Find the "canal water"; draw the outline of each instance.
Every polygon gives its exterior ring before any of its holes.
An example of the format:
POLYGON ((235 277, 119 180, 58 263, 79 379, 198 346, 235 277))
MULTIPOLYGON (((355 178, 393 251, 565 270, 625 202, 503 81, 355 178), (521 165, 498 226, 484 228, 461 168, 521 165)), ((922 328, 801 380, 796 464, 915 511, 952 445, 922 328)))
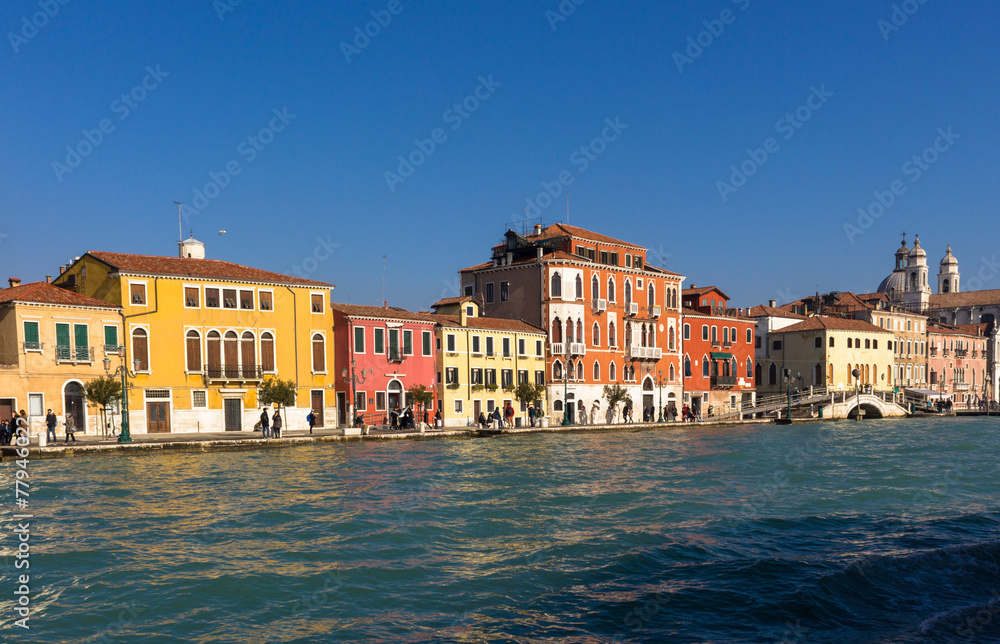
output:
POLYGON ((30 631, 14 626, 14 580, 13 463, 0 464, 3 495, 0 630, 3 642, 577 642, 1000 642, 1000 420, 947 418, 708 428, 412 442, 329 444, 263 451, 74 458, 31 462, 30 631))

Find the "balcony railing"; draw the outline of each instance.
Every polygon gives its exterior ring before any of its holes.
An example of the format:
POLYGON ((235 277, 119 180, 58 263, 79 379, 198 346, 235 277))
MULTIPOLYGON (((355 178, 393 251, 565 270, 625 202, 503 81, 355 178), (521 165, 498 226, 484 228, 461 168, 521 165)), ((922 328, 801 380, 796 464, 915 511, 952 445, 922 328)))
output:
POLYGON ((711 378, 711 388, 730 389, 736 386, 738 382, 738 378, 735 376, 723 376, 713 375, 711 378))
POLYGON ((935 347, 930 347, 929 350, 929 356, 932 357, 936 357, 938 353, 938 349, 935 347))
POLYGON ((56 358, 57 362, 93 362, 93 350, 91 347, 83 346, 72 347, 64 345, 56 345, 56 358))
POLYGON ((405 359, 406 356, 398 349, 389 349, 387 356, 388 362, 395 362, 402 363, 405 359))
POLYGON ((956 349, 955 352, 955 357, 958 358, 965 358, 967 355, 967 350, 965 349, 956 349))
POLYGON ((206 378, 210 380, 262 380, 264 371, 261 366, 255 365, 227 365, 223 366, 215 365, 206 365, 204 371, 206 378))
POLYGON ((711 344, 712 348, 717 349, 721 349, 722 346, 719 340, 715 339, 714 338, 711 342, 711 344))
POLYGON ((39 351, 43 350, 43 343, 39 342, 23 342, 22 345, 22 351, 39 351))
POLYGON ((654 305, 650 307, 649 316, 654 319, 659 318, 662 313, 662 307, 654 305))
POLYGON ((569 346, 571 355, 577 356, 586 355, 586 347, 585 343, 570 343, 569 346))
POLYGON ((732 342, 728 340, 724 340, 722 345, 724 349, 729 349, 731 348, 733 343, 732 342))
POLYGON ((650 360, 659 360, 662 356, 662 349, 657 347, 630 347, 628 353, 629 359, 650 360))

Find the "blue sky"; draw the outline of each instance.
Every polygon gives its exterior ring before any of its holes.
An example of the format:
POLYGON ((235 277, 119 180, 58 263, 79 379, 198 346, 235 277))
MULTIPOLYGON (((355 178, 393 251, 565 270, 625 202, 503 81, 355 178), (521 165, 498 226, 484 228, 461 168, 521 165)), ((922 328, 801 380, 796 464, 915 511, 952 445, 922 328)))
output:
MULTIPOLYGON (((756 0, 669 3, 582 1, 543 1, 513 0, 503 3, 367 1, 353 3, 180 0, 166 4, 74 0, 8 1, 0 10, 0 72, 3 76, 0 248, 7 274, 35 281, 89 249, 175 255, 178 234, 176 200, 193 209, 198 189, 212 196, 184 217, 211 257, 287 273, 297 271, 336 284, 334 300, 374 304, 382 300, 382 257, 386 256, 386 298, 396 305, 419 310, 457 291, 457 269, 489 259, 489 249, 509 227, 524 226, 523 208, 548 186, 560 195, 541 214, 545 224, 566 219, 566 200, 559 176, 569 179, 570 223, 645 245, 663 265, 699 285, 718 284, 740 305, 797 298, 817 290, 872 290, 890 270, 900 232, 919 233, 935 267, 950 242, 963 268, 963 284, 995 255, 1000 137, 997 115, 1000 6, 991 2, 763 2, 756 0), (898 194, 880 216, 859 222, 859 213, 895 183, 898 194), (421 158, 438 130, 433 152, 401 182, 385 178, 400 171, 398 156, 421 158), (743 184, 730 166, 754 172, 743 184), (809 117, 789 128, 787 113, 809 117), (375 37, 354 40, 366 27, 375 37)), ((982 281, 983 288, 1000 288, 1000 274, 982 281)))

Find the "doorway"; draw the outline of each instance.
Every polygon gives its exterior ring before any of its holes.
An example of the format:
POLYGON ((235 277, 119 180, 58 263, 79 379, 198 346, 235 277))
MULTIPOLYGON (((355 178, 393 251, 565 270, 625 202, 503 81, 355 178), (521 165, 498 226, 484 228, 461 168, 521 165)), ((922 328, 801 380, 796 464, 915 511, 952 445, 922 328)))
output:
POLYGON ((347 415, 348 411, 346 400, 346 392, 337 392, 338 422, 340 426, 344 426, 348 425, 347 415))
POLYGON ((402 385, 398 380, 392 380, 388 386, 388 406, 387 411, 390 412, 398 408, 401 412, 403 408, 402 385))
POLYGON ((147 420, 147 433, 170 433, 169 408, 169 403, 163 402, 146 402, 147 420))
POLYGON ((4 399, 0 399, 0 417, 4 420, 10 420, 16 407, 16 399, 6 398, 4 399))
POLYGON ((86 432, 86 406, 83 386, 77 382, 70 382, 65 385, 64 392, 64 407, 65 411, 71 414, 73 419, 75 428, 79 431, 86 432))
POLYGON ((478 422, 479 417, 482 412, 482 404, 481 400, 473 400, 473 419, 478 422))
POLYGON ((321 390, 313 390, 311 393, 311 409, 315 416, 315 427, 324 427, 324 392, 321 390))
POLYGON ((242 431, 242 400, 237 398, 231 399, 223 399, 224 409, 224 415, 225 431, 242 431))

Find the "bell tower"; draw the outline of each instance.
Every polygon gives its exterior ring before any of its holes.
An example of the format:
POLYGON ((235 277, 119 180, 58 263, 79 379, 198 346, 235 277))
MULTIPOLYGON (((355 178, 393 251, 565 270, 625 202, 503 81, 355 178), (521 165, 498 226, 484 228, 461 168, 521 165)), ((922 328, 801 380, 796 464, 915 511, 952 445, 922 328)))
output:
POLYGON ((941 260, 940 265, 938 279, 938 294, 949 293, 956 293, 960 292, 960 275, 958 261, 953 255, 949 243, 945 257, 941 260))

